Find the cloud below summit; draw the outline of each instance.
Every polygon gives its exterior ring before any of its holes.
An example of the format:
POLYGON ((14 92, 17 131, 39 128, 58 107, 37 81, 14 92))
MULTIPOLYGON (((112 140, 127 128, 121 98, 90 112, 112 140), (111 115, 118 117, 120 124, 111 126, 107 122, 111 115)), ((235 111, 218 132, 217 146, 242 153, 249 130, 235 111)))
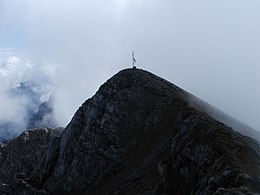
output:
POLYGON ((224 1, 188 0, 183 1, 167 0, 163 1, 149 0, 114 0, 110 1, 100 0, 96 1, 84 0, 48 0, 44 1, 36 0, 6 1, 1 0, 0 5, 0 43, 2 48, 11 48, 21 51, 28 50, 36 61, 46 59, 56 65, 55 77, 54 104, 58 119, 61 125, 66 125, 75 111, 87 97, 91 97, 102 83, 120 69, 131 66, 131 51, 136 50, 137 65, 167 79, 238 119, 260 130, 260 85, 260 56, 260 15, 259 10, 260 2, 256 0, 249 1, 237 0, 224 1))
POLYGON ((2 52, 0 63, 0 100, 1 104, 0 115, 0 139, 17 133, 22 131, 26 129, 28 120, 33 113, 37 113, 39 106, 44 102, 48 101, 54 87, 52 81, 52 74, 45 66, 37 65, 30 61, 20 56, 14 56, 14 53, 5 53, 4 56, 2 52))

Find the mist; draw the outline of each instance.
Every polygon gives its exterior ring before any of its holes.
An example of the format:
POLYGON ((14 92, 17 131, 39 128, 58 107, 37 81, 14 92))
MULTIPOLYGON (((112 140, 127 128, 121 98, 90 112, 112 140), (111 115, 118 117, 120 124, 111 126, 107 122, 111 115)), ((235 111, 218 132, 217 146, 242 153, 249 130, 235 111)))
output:
MULTIPOLYGON (((192 1, 188 0, 181 1, 171 0, 158 1, 152 0, 113 0, 109 1, 101 0, 94 1, 86 0, 31 0, 9 1, 0 0, 0 45, 1 61, 7 61, 10 57, 25 56, 38 68, 31 69, 30 75, 34 75, 38 81, 46 80, 41 84, 51 86, 45 93, 53 95, 55 117, 60 126, 66 126, 79 106, 88 98, 92 96, 101 84, 121 69, 131 67, 131 54, 134 49, 136 54, 137 67, 150 71, 172 82, 230 115, 256 129, 260 130, 260 76, 260 14, 259 9, 260 1, 228 0, 209 1, 205 0, 192 1), (50 77, 38 77, 43 69, 51 70, 50 77), (3 53, 7 56, 4 60, 3 53)), ((16 116, 18 125, 24 117, 24 108, 28 101, 28 97, 13 96, 10 92, 11 83, 6 83, 6 77, 0 76, 0 111, 0 121, 16 116), (18 106, 13 102, 20 102, 18 106)), ((24 60, 19 66, 26 67, 24 60)), ((12 76, 16 78, 16 72, 12 76)))
MULTIPOLYGON (((26 129, 30 120, 33 115, 37 113, 40 105, 45 102, 48 102, 52 93, 54 86, 52 82, 52 73, 51 68, 39 64, 35 64, 31 61, 22 56, 20 56, 13 51, 3 51, 2 49, 0 60, 0 100, 1 104, 0 115, 0 140, 7 138, 11 136, 16 135, 20 132, 26 129)), ((45 121, 47 121, 45 116, 45 121)))

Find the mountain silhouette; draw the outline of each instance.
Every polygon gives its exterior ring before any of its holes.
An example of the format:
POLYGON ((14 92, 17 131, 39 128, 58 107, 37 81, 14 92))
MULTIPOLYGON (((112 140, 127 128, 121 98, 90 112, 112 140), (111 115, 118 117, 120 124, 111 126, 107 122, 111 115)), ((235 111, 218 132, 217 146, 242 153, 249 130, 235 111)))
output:
POLYGON ((169 82, 149 72, 139 69, 125 69, 116 74, 102 85, 94 96, 84 102, 65 129, 58 129, 44 128, 28 130, 0 147, 0 194, 125 194, 247 194, 260 193, 260 149, 258 141, 240 133, 242 133, 259 138, 256 131, 230 117, 189 93, 169 82))

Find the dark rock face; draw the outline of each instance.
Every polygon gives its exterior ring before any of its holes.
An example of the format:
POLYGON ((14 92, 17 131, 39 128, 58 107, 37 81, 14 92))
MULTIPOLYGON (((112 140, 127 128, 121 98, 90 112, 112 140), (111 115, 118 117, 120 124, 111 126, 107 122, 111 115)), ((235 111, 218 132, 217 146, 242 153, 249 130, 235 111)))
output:
POLYGON ((213 119, 208 113, 191 105, 189 94, 176 86, 148 72, 137 69, 127 69, 120 72, 106 82, 91 99, 87 100, 78 110, 69 124, 60 135, 58 130, 48 129, 29 130, 7 144, 0 147, 1 154, 0 159, 0 193, 13 194, 240 194, 260 193, 260 151, 259 142, 234 131, 229 127, 213 119))
POLYGON ((0 158, 0 177, 1 179, 0 192, 14 194, 19 188, 20 190, 16 192, 22 193, 23 190, 26 195, 31 191, 37 191, 33 186, 40 187, 49 175, 53 168, 55 164, 58 155, 59 149, 59 137, 61 133, 62 129, 53 129, 46 128, 42 129, 35 129, 29 130, 24 132, 19 136, 10 141, 7 145, 2 146, 0 150, 1 155, 0 158))

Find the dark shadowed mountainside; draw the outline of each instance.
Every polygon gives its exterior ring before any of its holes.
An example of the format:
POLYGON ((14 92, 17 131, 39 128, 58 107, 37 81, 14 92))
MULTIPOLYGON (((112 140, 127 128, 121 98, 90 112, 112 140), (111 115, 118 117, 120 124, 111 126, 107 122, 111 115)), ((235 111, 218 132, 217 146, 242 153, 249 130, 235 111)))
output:
POLYGON ((95 95, 82 104, 71 121, 65 129, 35 129, 27 131, 11 141, 6 145, 2 144, 0 148, 0 194, 7 194, 118 194, 231 194, 247 194, 260 193, 260 151, 259 142, 249 137, 243 135, 228 126, 218 120, 223 119, 230 121, 245 132, 250 132, 252 129, 225 115, 197 98, 165 80, 144 70, 136 69, 127 69, 119 72, 100 87, 95 95))

